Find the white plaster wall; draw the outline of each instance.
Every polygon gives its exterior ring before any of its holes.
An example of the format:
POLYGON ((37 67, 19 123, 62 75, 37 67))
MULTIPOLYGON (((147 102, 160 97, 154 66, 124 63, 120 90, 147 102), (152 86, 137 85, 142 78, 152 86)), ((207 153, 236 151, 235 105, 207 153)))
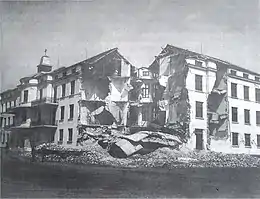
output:
POLYGON ((256 146, 257 138, 257 134, 260 134, 260 126, 256 126, 256 111, 260 111, 260 103, 255 103, 255 88, 257 88, 260 86, 253 83, 247 81, 239 80, 238 79, 229 77, 228 80, 229 112, 230 130, 229 135, 229 139, 225 141, 212 141, 212 148, 217 151, 225 152, 230 153, 239 153, 256 154, 260 154, 260 149, 256 146), (232 140, 231 133, 234 132, 239 133, 239 147, 232 147, 232 140), (243 142, 245 133, 251 134, 251 148, 246 148, 243 142), (231 98, 231 82, 237 84, 237 89, 238 99, 231 98), (238 122, 233 124, 232 120, 232 107, 238 107, 238 122), (250 109, 250 125, 244 124, 244 109, 250 109), (249 101, 242 100, 244 97, 243 86, 249 86, 249 101))
POLYGON ((55 134, 54 142, 55 140, 56 144, 59 140, 59 129, 63 129, 63 145, 71 146, 75 146, 76 144, 78 132, 77 128, 79 115, 79 105, 78 103, 80 99, 80 95, 76 95, 72 97, 67 97, 60 100, 59 103, 56 113, 56 118, 58 121, 57 125, 58 124, 55 134), (74 104, 74 115, 73 120, 69 121, 68 122, 69 114, 69 106, 70 104, 74 104), (73 135, 72 144, 67 144, 69 134, 68 133, 68 128, 72 128, 73 130, 73 135), (65 105, 64 118, 63 122, 59 122, 61 113, 60 112, 60 107, 65 105))

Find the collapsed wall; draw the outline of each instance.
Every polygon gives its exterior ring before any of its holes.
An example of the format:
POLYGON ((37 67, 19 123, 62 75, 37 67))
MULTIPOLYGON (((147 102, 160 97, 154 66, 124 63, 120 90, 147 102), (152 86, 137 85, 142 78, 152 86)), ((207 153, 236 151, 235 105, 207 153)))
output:
POLYGON ((225 141, 229 138, 228 123, 229 123, 228 118, 229 113, 228 108, 228 97, 227 88, 228 90, 227 81, 227 67, 223 64, 219 63, 217 67, 216 79, 212 92, 209 94, 208 99, 208 144, 211 145, 215 142, 218 141, 225 141))

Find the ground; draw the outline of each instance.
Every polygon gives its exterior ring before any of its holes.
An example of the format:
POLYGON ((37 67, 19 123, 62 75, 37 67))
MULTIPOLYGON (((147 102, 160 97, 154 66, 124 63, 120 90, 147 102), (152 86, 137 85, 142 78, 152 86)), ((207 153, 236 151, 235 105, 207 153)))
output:
POLYGON ((1 155, 1 197, 8 197, 37 198, 42 197, 46 198, 67 197, 72 198, 80 197, 84 198, 89 197, 114 197, 118 198, 127 197, 154 197, 182 197, 186 198, 193 197, 197 198, 202 197, 260 197, 260 170, 256 168, 187 168, 165 169, 161 168, 141 169, 128 169, 98 166, 80 165, 49 162, 38 162, 32 163, 27 159, 12 156, 1 155))

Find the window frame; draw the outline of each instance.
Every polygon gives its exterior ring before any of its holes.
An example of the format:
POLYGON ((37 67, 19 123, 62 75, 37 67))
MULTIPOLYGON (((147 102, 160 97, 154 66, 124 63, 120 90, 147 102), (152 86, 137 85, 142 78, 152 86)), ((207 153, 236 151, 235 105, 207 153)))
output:
POLYGON ((250 115, 250 109, 244 109, 244 124, 249 125, 250 125, 250 118, 251 120, 250 115), (248 117, 248 118, 247 119, 247 117, 248 117))
POLYGON ((149 98, 150 96, 150 85, 148 84, 144 84, 144 87, 142 89, 142 98, 149 98))
POLYGON ((251 134, 246 133, 244 134, 245 142, 245 147, 251 147, 251 134), (249 137, 249 141, 248 139, 249 137))
POLYGON ((198 91, 203 91, 203 76, 201 75, 195 74, 195 90, 198 91))
POLYGON ((237 98, 237 84, 235 83, 231 83, 231 97, 233 98, 237 98))
POLYGON ((243 86, 244 90, 244 100, 249 101, 250 99, 249 100, 250 96, 249 98, 250 95, 249 90, 249 86, 244 86, 246 85, 243 86), (246 91, 247 91, 247 92, 246 93, 246 91))
POLYGON ((65 83, 63 84, 62 85, 62 91, 61 96, 64 97, 66 96, 66 83, 65 83))
POLYGON ((76 81, 74 80, 73 79, 70 83, 70 95, 74 95, 75 93, 75 87, 76 81), (73 92, 72 93, 72 91, 73 91, 73 92))
POLYGON ((69 118, 67 119, 72 120, 73 120, 74 116, 74 104, 70 104, 69 107, 69 118))
POLYGON ((201 119, 203 119, 204 114, 203 113, 203 105, 204 103, 199 101, 195 101, 195 117, 201 119), (201 110, 198 109, 202 108, 201 109, 201 110))
POLYGON ((235 132, 232 132, 232 146, 237 147, 239 146, 239 133, 235 132))
POLYGON ((60 121, 64 121, 65 111, 65 106, 61 106, 60 109, 60 121))
POLYGON ((73 139, 73 128, 68 128, 68 138, 67 143, 70 144, 72 143, 73 139))
POLYGON ((58 142, 61 143, 63 143, 64 137, 64 130, 63 129, 59 129, 59 138, 58 142), (61 137, 61 135, 62 135, 62 136, 61 137), (62 139, 61 140, 61 138, 62 138, 62 139))
POLYGON ((255 102, 256 102, 260 103, 260 89, 259 88, 255 88, 255 102))

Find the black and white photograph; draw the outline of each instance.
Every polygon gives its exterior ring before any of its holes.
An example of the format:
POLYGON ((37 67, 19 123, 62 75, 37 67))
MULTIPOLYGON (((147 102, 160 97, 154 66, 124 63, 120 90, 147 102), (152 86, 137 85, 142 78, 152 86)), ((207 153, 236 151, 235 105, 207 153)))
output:
POLYGON ((0 0, 0 149, 1 169, 0 198, 260 198, 260 0, 63 0, 0 0))

